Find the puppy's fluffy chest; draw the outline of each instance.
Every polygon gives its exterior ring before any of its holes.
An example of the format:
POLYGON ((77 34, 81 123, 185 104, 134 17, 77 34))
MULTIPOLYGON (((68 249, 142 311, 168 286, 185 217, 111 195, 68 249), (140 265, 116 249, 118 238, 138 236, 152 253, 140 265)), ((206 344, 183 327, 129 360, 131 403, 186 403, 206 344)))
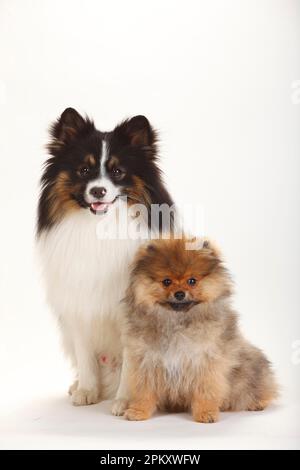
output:
POLYGON ((210 325, 205 325, 202 329, 198 322, 193 323, 188 326, 183 323, 185 322, 180 323, 176 318, 177 312, 170 315, 174 317, 160 323, 157 328, 157 334, 149 337, 145 336, 143 346, 145 354, 144 355, 143 365, 147 367, 162 367, 169 378, 177 376, 184 373, 185 368, 199 369, 204 366, 205 362, 219 354, 219 348, 216 338, 217 334, 217 330, 210 325))

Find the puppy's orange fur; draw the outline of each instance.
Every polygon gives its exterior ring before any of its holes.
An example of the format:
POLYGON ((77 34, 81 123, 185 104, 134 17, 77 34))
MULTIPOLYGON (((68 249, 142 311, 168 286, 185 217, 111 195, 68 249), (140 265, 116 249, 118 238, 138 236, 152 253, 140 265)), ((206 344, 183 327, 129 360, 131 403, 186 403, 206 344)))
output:
POLYGON ((191 409, 194 420, 198 422, 209 423, 217 421, 220 410, 262 410, 277 396, 277 386, 269 362, 261 351, 245 340, 238 329, 236 313, 231 308, 230 301, 232 286, 230 277, 217 250, 208 242, 199 250, 186 250, 187 239, 172 240, 157 240, 140 249, 136 257, 126 299, 128 308, 126 322, 125 344, 128 360, 128 381, 130 392, 129 406, 125 413, 126 418, 132 420, 148 419, 157 408, 175 411, 191 409), (174 306, 174 293, 180 291, 185 293, 184 305, 174 306), (194 286, 187 283, 190 278, 195 278, 194 286), (164 278, 172 282, 167 287, 163 283, 164 278))

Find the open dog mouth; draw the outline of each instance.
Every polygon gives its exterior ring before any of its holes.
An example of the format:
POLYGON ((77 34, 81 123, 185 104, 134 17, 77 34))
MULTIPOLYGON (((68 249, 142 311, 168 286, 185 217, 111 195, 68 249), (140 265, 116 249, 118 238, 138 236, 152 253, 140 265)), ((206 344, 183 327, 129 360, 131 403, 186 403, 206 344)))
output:
POLYGON ((188 311, 194 304, 195 306, 197 302, 191 301, 187 301, 183 302, 167 302, 167 303, 172 310, 177 311, 188 311))
POLYGON ((117 197, 114 200, 110 201, 99 201, 91 203, 89 206, 90 209, 93 214, 105 214, 114 203, 116 201, 117 197))

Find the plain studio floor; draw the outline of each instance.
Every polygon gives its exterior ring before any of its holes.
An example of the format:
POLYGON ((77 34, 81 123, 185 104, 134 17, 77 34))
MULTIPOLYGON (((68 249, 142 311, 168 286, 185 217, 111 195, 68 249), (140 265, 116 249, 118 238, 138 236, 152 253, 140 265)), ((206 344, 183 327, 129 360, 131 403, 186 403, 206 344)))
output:
POLYGON ((148 449, 240 449, 292 449, 299 448, 299 427, 296 423, 295 418, 299 413, 299 405, 290 405, 286 407, 271 408, 263 413, 258 412, 246 413, 222 413, 220 421, 212 425, 206 425, 194 423, 188 414, 157 415, 150 420, 142 422, 128 422, 121 418, 111 416, 109 402, 104 402, 100 404, 87 407, 73 408, 65 397, 54 396, 50 398, 37 397, 34 401, 25 402, 22 406, 18 406, 1 420, 0 429, 1 448, 38 449, 115 449, 148 449))
POLYGON ((281 399, 289 405, 280 404, 271 407, 263 412, 222 413, 218 423, 205 425, 194 423, 189 414, 158 414, 148 421, 140 422, 129 422, 121 418, 110 415, 110 402, 106 401, 99 404, 86 407, 73 407, 61 389, 49 393, 48 387, 52 388, 50 379, 48 384, 46 377, 42 373, 40 386, 36 396, 29 397, 25 376, 21 378, 21 382, 15 391, 19 398, 14 403, 1 400, 0 409, 1 420, 0 425, 0 448, 13 449, 179 449, 299 449, 299 404, 290 400, 281 399))

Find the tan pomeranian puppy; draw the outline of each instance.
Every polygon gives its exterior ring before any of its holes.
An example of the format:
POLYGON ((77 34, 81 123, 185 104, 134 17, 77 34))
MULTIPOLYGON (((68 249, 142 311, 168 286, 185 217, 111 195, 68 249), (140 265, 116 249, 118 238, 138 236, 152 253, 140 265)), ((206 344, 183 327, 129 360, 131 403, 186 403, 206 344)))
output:
MULTIPOLYGON (((144 420, 150 417, 156 409, 175 411, 190 410, 195 421, 206 423, 217 422, 219 411, 236 410, 263 410, 277 395, 277 387, 270 364, 263 352, 244 339, 238 327, 236 314, 231 306, 232 284, 230 276, 216 248, 209 241, 201 242, 201 249, 195 249, 195 240, 179 239, 152 241, 138 251, 133 267, 130 285, 127 292, 127 313, 125 331, 125 355, 122 374, 122 379, 128 387, 125 417, 130 420, 144 420)), ((127 388, 123 382, 123 390, 127 388)))

